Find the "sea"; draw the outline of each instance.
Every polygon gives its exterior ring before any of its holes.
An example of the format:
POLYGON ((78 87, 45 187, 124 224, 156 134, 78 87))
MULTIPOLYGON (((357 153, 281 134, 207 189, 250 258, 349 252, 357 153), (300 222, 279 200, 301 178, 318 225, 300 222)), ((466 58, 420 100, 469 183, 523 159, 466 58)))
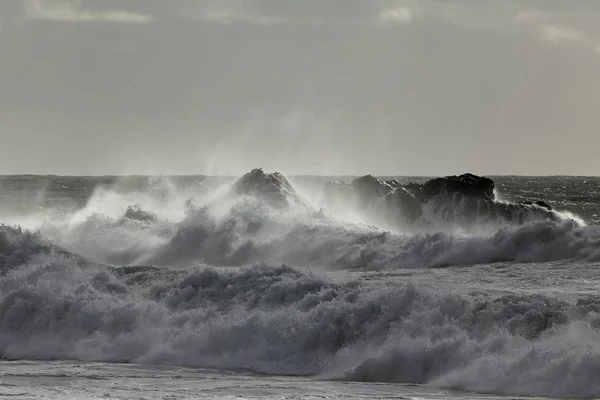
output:
MULTIPOLYGON (((600 178, 588 177, 494 177, 498 201, 545 200, 565 218, 560 221, 530 221, 523 224, 476 224, 468 229, 448 222, 421 227, 378 227, 358 213, 339 213, 323 206, 322 187, 327 180, 350 181, 352 177, 288 176, 297 191, 315 210, 275 209, 256 198, 232 195, 230 188, 236 177, 186 176, 132 176, 78 177, 21 175, 0 178, 0 398, 23 399, 471 399, 600 398, 600 178)), ((395 177, 402 182, 425 181, 425 177, 395 177)))

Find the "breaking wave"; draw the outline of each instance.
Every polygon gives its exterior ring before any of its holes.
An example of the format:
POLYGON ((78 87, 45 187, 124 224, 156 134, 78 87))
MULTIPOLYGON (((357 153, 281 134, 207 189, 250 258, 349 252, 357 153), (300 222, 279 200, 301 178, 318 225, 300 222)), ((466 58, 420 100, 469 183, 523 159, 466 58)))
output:
POLYGON ((65 259, 49 259, 45 264, 24 266, 0 277, 0 356, 5 359, 53 360, 58 359, 174 365, 246 370, 270 374, 315 375, 325 379, 431 384, 436 386, 492 393, 563 396, 591 396, 600 394, 600 384, 596 378, 600 368, 599 297, 581 298, 573 303, 539 295, 463 293, 396 282, 380 284, 312 273, 284 266, 258 266, 232 269, 199 267, 184 269, 137 267, 82 269, 65 259))
POLYGON ((554 261, 589 263, 600 261, 600 229, 566 218, 560 221, 541 220, 463 230, 456 227, 388 230, 349 219, 334 218, 326 211, 274 207, 251 196, 230 197, 227 185, 204 197, 164 193, 160 202, 146 196, 122 195, 102 189, 82 209, 66 214, 33 216, 22 227, 0 226, 0 357, 5 359, 76 360, 176 365, 245 370, 271 374, 314 375, 324 379, 411 383, 497 394, 543 396, 600 396, 600 344, 600 296, 575 295, 571 298, 514 292, 470 291, 439 282, 419 283, 397 276, 382 280, 363 279, 369 272, 497 263, 540 263, 554 261))
POLYGON ((489 235, 471 235, 462 233, 442 232, 410 234, 392 233, 370 227, 354 226, 337 222, 299 217, 289 220, 273 215, 266 217, 258 213, 235 213, 223 219, 216 219, 203 209, 177 226, 172 237, 163 244, 153 249, 151 253, 136 260, 135 264, 184 265, 197 261, 211 265, 238 266, 260 262, 279 263, 332 270, 343 269, 390 269, 436 267, 482 264, 501 262, 544 262, 562 260, 600 261, 600 231, 595 227, 581 227, 572 222, 539 222, 518 226, 504 227, 489 235))
POLYGON ((534 220, 520 224, 481 224, 468 230, 449 225, 421 228, 410 226, 392 231, 351 218, 341 219, 332 215, 328 210, 307 211, 307 205, 297 208, 278 208, 252 196, 231 196, 227 184, 201 195, 182 196, 177 193, 163 194, 160 202, 146 194, 124 195, 102 189, 90 199, 87 206, 69 214, 39 216, 38 222, 25 225, 33 233, 21 232, 24 237, 34 236, 98 263, 114 265, 134 265, 187 266, 198 263, 216 266, 240 266, 259 263, 284 264, 328 270, 353 269, 369 270, 438 267, 506 262, 543 262, 565 260, 600 261, 600 228, 586 225, 566 216, 560 221, 534 220))

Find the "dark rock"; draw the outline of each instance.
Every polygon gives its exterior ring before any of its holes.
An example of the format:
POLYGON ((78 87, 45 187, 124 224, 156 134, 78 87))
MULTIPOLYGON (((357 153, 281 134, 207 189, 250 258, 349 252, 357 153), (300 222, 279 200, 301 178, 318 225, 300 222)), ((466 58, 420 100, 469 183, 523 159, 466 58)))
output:
POLYGON ((402 185, 398 180, 395 179, 391 180, 385 181, 385 185, 386 184, 395 189, 402 187, 402 185))
POLYGON ((381 199, 383 198, 394 190, 392 186, 379 180, 371 175, 367 175, 354 180, 350 185, 354 190, 360 207, 366 207, 369 203, 375 199, 381 199))
POLYGON ((553 210, 552 206, 548 203, 542 200, 539 200, 534 203, 534 204, 538 205, 538 206, 546 209, 550 211, 553 210))
POLYGON ((523 223, 534 220, 559 220, 559 215, 553 212, 551 206, 543 201, 515 203, 496 202, 494 192, 495 184, 491 179, 470 174, 431 179, 423 184, 417 183, 400 184, 398 180, 381 181, 371 175, 367 175, 357 179, 348 186, 335 182, 326 183, 324 191, 326 199, 334 199, 355 207, 388 224, 416 223, 423 216, 422 223, 436 223, 441 220, 464 226, 488 222, 496 222, 523 223), (427 217, 434 218, 429 222, 423 214, 424 206, 428 209, 427 217))
POLYGON ((299 195, 289 181, 280 172, 269 173, 265 173, 261 168, 255 169, 238 179, 234 184, 231 191, 236 195, 245 195, 252 196, 267 202, 272 206, 278 208, 285 208, 294 205, 308 207, 308 202, 299 195))
POLYGON ((427 201, 433 197, 448 194, 456 194, 488 200, 495 200, 494 190, 495 186, 494 181, 485 177, 481 177, 471 174, 465 174, 458 176, 451 176, 433 179, 426 182, 420 190, 423 200, 427 201))
POLYGON ((388 218, 392 220, 398 220, 404 222, 414 222, 422 215, 422 206, 420 201, 413 195, 400 186, 395 189, 385 197, 386 213, 388 218))
POLYGON ((354 207, 375 217, 383 218, 386 223, 398 224, 404 222, 415 222, 421 215, 421 204, 417 198, 409 192, 396 180, 383 182, 371 175, 367 175, 356 179, 348 186, 337 182, 327 182, 324 187, 324 195, 326 204, 330 207, 335 207, 339 205, 354 207))
POLYGON ((427 200, 424 195, 423 190, 424 185, 422 183, 410 182, 411 183, 406 183, 402 185, 404 189, 410 193, 421 202, 426 202, 427 200))
POLYGON ((133 220, 144 222, 156 222, 158 219, 157 215, 151 212, 146 211, 142 209, 140 205, 134 205, 128 207, 122 219, 133 220))
POLYGON ((534 205, 544 208, 548 210, 552 210, 552 206, 546 202, 541 200, 539 200, 534 202, 530 201, 523 201, 518 203, 518 204, 529 205, 529 206, 534 205))

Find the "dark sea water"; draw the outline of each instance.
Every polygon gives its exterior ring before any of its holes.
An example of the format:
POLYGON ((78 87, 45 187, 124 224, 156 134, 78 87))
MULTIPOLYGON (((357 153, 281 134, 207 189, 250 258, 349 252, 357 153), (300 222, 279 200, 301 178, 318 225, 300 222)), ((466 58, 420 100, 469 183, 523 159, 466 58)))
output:
MULTIPOLYGON (((600 397, 600 178, 583 177, 493 177, 500 201, 546 200, 564 219, 557 222, 541 220, 518 224, 479 225, 469 229, 447 224, 420 229, 399 226, 392 230, 363 221, 360 217, 323 209, 321 188, 327 180, 351 181, 352 177, 291 177, 293 185, 315 210, 276 210, 258 201, 230 195, 231 177, 96 177, 0 176, 0 294, 0 397, 35 398, 438 398, 600 397)), ((398 177, 401 182, 424 181, 422 177, 398 177)))

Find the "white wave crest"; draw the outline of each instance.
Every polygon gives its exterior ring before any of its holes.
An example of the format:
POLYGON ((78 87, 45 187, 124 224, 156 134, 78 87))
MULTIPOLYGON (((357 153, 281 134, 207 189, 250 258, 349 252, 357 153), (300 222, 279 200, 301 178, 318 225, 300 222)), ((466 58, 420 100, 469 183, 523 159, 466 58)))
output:
POLYGON ((414 383, 510 395, 600 396, 600 382, 595 378, 600 364, 599 326, 600 297, 589 297, 569 301, 538 295, 514 294, 496 295, 437 290, 396 282, 382 285, 304 273, 294 268, 261 266, 229 269, 197 268, 176 270, 145 267, 112 268, 92 271, 78 268, 74 264, 49 261, 46 265, 29 265, 0 277, 0 356, 5 359, 68 359, 240 369, 273 374, 315 375, 329 379, 414 383))
POLYGON ((116 194, 103 191, 84 208, 71 215, 47 218, 36 226, 44 237, 63 248, 97 262, 114 265, 146 265, 185 266, 196 263, 225 266, 237 266, 266 262, 327 269, 390 269, 436 267, 504 262, 543 262, 573 259, 592 262, 600 260, 600 227, 582 225, 570 219, 559 221, 525 221, 521 224, 482 225, 470 231, 439 225, 435 228, 396 232, 388 231, 376 226, 338 220, 317 212, 306 212, 305 208, 293 209, 274 209, 265 203, 247 196, 231 197, 226 186, 205 197, 200 196, 192 201, 189 197, 173 195, 162 203, 140 196, 127 195, 122 198, 116 194), (102 203, 106 204, 107 212, 102 212, 102 203))

